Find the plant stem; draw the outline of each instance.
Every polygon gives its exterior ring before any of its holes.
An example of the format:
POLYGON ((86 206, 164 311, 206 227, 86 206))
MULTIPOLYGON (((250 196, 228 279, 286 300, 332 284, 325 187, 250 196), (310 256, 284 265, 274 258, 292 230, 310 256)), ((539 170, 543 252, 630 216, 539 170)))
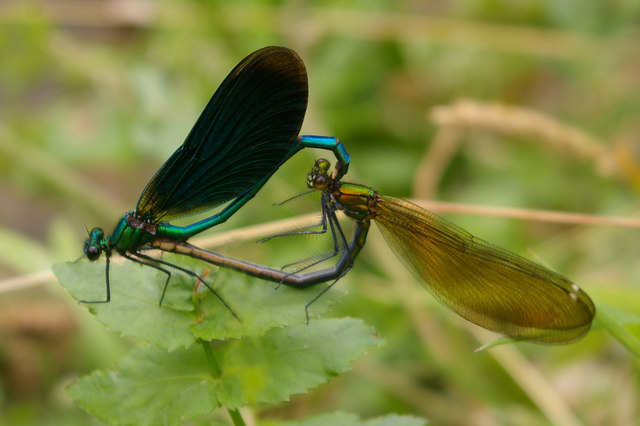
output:
POLYGON ((211 346, 210 342, 200 339, 198 341, 202 346, 204 350, 208 365, 211 376, 215 379, 220 379, 222 372, 214 356, 211 346))
MULTIPOLYGON (((222 375, 222 371, 220 367, 215 358, 210 342, 205 340, 199 339, 198 341, 202 346, 206 356, 207 362, 211 376, 215 379, 219 379, 222 375)), ((231 409, 226 408, 235 426, 245 426, 245 423, 238 409, 231 409)))
POLYGON ((232 420, 235 426, 245 426, 245 423, 243 419, 240 414, 238 409, 235 409, 231 410, 227 409, 232 420))

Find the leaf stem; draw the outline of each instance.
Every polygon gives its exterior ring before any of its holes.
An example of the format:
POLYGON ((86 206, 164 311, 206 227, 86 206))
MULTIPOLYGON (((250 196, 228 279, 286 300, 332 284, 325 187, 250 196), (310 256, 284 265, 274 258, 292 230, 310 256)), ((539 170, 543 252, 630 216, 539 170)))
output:
MULTIPOLYGON (((210 342, 202 339, 197 339, 203 348, 207 361, 208 366, 211 376, 215 379, 219 379, 222 375, 222 371, 220 367, 215 358, 212 347, 210 342)), ((245 426, 245 423, 238 409, 231 409, 226 408, 235 426, 245 426)))
POLYGON ((243 419, 240 414, 238 409, 235 409, 231 410, 227 409, 232 420, 235 426, 245 426, 245 423, 243 419))
POLYGON ((220 367, 215 359, 211 346, 210 342, 202 339, 198 339, 198 341, 202 346, 204 350, 206 358, 207 358, 207 362, 211 376, 215 379, 219 379, 222 374, 220 367))

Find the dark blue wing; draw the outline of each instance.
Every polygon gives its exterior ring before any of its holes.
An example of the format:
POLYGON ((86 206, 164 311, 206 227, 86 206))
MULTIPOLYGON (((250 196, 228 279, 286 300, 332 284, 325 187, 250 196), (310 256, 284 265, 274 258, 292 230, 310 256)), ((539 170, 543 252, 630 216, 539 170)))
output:
POLYGON ((237 197, 257 185, 262 186, 268 179, 295 151, 296 139, 299 133, 307 106, 308 86, 305 66, 297 54, 289 48, 271 46, 261 49, 246 57, 231 71, 214 94, 182 145, 164 164, 147 185, 138 202, 137 210, 142 218, 160 222, 210 209, 237 197))

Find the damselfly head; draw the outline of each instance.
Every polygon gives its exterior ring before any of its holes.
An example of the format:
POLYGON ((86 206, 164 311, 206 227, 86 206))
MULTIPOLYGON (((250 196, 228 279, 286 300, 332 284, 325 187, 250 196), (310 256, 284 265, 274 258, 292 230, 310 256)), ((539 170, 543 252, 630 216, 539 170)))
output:
POLYGON ((93 228, 89 234, 89 238, 85 242, 84 248, 84 252, 88 259, 93 261, 99 258, 103 250, 102 245, 104 238, 104 231, 100 228, 93 228))
POLYGON ((318 159, 315 163, 311 171, 307 177, 307 183, 308 187, 313 188, 318 190, 322 190, 326 188, 331 180, 328 175, 328 171, 331 165, 329 161, 325 159, 318 159))

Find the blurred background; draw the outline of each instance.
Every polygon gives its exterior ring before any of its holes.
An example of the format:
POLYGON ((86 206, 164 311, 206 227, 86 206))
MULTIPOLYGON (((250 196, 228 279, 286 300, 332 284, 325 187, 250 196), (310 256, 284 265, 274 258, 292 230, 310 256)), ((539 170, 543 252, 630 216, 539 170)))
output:
MULTIPOLYGON (((348 180, 373 186, 385 195, 488 206, 514 207, 532 210, 533 219, 519 220, 468 211, 443 215, 478 236, 547 265, 574 280, 591 295, 598 308, 633 336, 640 336, 640 239, 636 228, 587 223, 579 218, 563 224, 537 221, 536 209, 633 218, 638 213, 640 138, 640 3, 630 0, 607 2, 587 0, 533 1, 480 0, 364 2, 306 1, 56 1, 0 1, 0 418, 0 424, 85 424, 94 421, 68 398, 63 389, 79 375, 114 364, 132 343, 108 332, 66 294, 49 271, 51 264, 80 258, 87 229, 100 225, 110 230, 124 212, 134 208, 142 189, 158 167, 181 143, 219 83, 242 58, 260 47, 277 44, 295 49, 307 65, 311 97, 302 133, 339 136, 353 158, 348 180)), ((473 350, 494 338, 439 306, 395 259, 376 230, 353 269, 339 284, 348 293, 332 314, 356 316, 375 326, 388 345, 359 361, 351 372, 280 407, 254 407, 257 418, 295 419, 340 409, 367 417, 390 413, 415 414, 442 425, 547 424, 589 424, 630 425, 640 417, 638 359, 596 323, 587 338, 568 346, 509 345, 474 354, 473 350)), ((279 207, 272 205, 305 190, 305 177, 317 154, 306 150, 289 161, 250 204, 212 234, 319 211, 318 196, 303 197, 279 207)), ((238 242, 214 249, 278 267, 317 251, 317 237, 265 243, 238 242)))

